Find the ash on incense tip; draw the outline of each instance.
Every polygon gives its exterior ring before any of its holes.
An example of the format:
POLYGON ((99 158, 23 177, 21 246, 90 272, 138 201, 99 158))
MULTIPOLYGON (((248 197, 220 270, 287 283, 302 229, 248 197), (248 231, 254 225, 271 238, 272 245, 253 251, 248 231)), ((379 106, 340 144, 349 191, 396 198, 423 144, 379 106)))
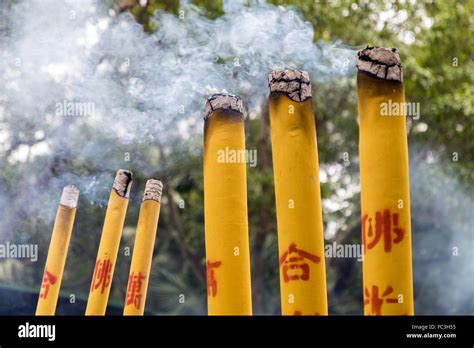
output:
POLYGON ((119 169, 116 174, 115 181, 114 179, 113 187, 119 196, 126 198, 129 198, 130 188, 132 181, 132 172, 128 170, 120 169, 119 169))
POLYGON ((268 81, 271 94, 272 93, 280 92, 286 94, 291 99, 297 102, 301 102, 304 101, 312 96, 312 91, 311 84, 308 72, 300 70, 287 69, 283 70, 276 70, 271 72, 268 76, 268 81))
POLYGON ((357 67, 359 71, 362 71, 380 79, 403 82, 403 72, 399 52, 394 48, 372 47, 368 47, 358 52, 357 67))
POLYGON ((62 194, 60 200, 60 205, 62 205, 72 209, 77 207, 78 198, 79 196, 79 192, 80 192, 78 188, 72 185, 68 185, 63 188, 62 194))
POLYGON ((161 200, 163 185, 161 181, 156 179, 149 179, 146 183, 143 199, 142 201, 149 200, 154 200, 158 202, 161 202, 161 200))
POLYGON ((205 103, 204 120, 208 119, 214 111, 221 109, 222 110, 229 110, 244 114, 245 111, 241 97, 235 95, 222 93, 218 93, 211 96, 207 99, 205 103))

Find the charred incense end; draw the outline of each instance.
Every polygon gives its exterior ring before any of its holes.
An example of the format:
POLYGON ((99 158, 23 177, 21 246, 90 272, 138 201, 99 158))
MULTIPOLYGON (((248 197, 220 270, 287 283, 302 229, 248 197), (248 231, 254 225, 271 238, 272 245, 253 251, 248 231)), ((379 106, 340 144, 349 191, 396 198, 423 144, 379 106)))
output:
POLYGON ((357 67, 359 71, 363 71, 375 77, 382 79, 403 82, 403 73, 400 56, 395 48, 371 47, 367 47, 367 48, 358 52, 357 67))
POLYGON ((132 181, 132 172, 127 170, 121 169, 119 169, 116 174, 116 176, 113 185, 113 187, 119 196, 126 198, 129 198, 130 189, 132 181))
POLYGON ((288 97, 297 102, 302 102, 312 97, 312 90, 309 75, 306 71, 285 69, 287 70, 276 70, 270 73, 268 77, 270 93, 278 92, 285 93, 288 97))
POLYGON ((241 113, 243 116, 245 112, 241 98, 235 95, 219 93, 220 94, 215 94, 211 96, 207 99, 205 103, 204 120, 206 120, 210 117, 213 112, 219 109, 224 110, 230 110, 241 113))
POLYGON ((60 205, 62 205, 72 209, 77 207, 77 205, 79 194, 79 189, 72 185, 64 186, 60 200, 60 205))
POLYGON ((146 183, 143 199, 142 201, 149 200, 154 200, 158 202, 161 202, 161 200, 163 185, 161 181, 156 179, 149 179, 146 183))

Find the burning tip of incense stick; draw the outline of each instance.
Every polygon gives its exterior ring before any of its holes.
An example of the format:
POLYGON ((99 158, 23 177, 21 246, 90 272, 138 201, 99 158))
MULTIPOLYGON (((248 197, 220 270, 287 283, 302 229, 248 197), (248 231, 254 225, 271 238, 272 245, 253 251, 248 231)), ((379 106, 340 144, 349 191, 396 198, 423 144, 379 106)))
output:
POLYGON ((358 52, 357 67, 359 71, 363 71, 371 75, 381 79, 398 81, 403 82, 403 74, 400 56, 395 48, 371 47, 367 47, 367 48, 358 52))
POLYGON ((219 93, 220 94, 215 94, 209 97, 206 101, 205 105, 204 120, 205 120, 216 110, 221 109, 226 110, 230 110, 244 114, 245 110, 243 106, 243 103, 241 98, 235 95, 219 93))
POLYGON ((270 92, 271 93, 279 92, 284 93, 293 100, 299 102, 304 101, 312 96, 311 82, 310 81, 309 75, 306 71, 286 69, 284 70, 276 70, 271 72, 268 77, 270 92))
POLYGON ((156 179, 149 179, 146 183, 145 189, 144 192, 143 201, 148 200, 154 200, 158 202, 161 202, 162 191, 163 185, 161 181, 156 179))
POLYGON ((127 170, 121 169, 119 169, 116 174, 115 181, 114 179, 113 187, 119 196, 126 198, 129 198, 130 188, 132 181, 132 172, 127 170))
POLYGON ((77 205, 79 194, 79 189, 72 185, 71 185, 64 187, 62 193, 60 201, 60 205, 62 205, 72 209, 77 207, 77 205))

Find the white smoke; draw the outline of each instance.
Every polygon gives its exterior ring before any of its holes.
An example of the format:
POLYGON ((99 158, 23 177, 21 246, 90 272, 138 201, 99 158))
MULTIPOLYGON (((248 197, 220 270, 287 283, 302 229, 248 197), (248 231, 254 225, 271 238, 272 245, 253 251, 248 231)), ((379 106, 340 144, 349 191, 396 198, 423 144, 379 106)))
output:
MULTIPOLYGON (((244 100, 251 118, 261 115, 261 106, 268 94, 267 75, 272 69, 287 67, 307 70, 315 82, 346 76, 354 71, 355 50, 337 44, 313 43, 314 32, 311 24, 304 21, 296 10, 273 6, 257 1, 248 7, 240 1, 227 1, 224 6, 225 14, 216 20, 208 20, 200 9, 190 4, 182 4, 180 16, 158 11, 153 18, 158 30, 150 36, 127 12, 117 16, 100 1, 56 1, 34 0, 16 2, 8 6, 4 2, 0 38, 3 55, 0 64, 0 154, 5 154, 17 140, 35 138, 35 143, 18 147, 5 158, 0 168, 21 168, 21 173, 6 184, 2 175, 0 182, 4 205, 13 208, 3 214, 0 223, 12 222, 21 199, 29 192, 30 203, 22 208, 45 219, 52 219, 62 186, 72 183, 80 187, 82 198, 98 204, 105 204, 115 169, 128 166, 124 159, 124 151, 138 145, 153 146, 155 141, 165 144, 171 139, 201 136, 204 99, 210 94, 225 91, 240 95, 244 100), (96 174, 90 175, 87 171, 50 173, 54 161, 81 163, 90 168, 95 168, 96 174), (58 115, 58 105, 93 105, 93 115, 78 115, 74 108, 71 116, 58 115)), ((155 169, 143 162, 134 164, 142 174, 151 175, 155 169)))
POLYGON ((415 313, 420 314, 442 315, 451 314, 472 314, 474 310, 472 298, 474 294, 474 210, 473 191, 463 187, 456 177, 448 174, 439 163, 434 163, 419 160, 420 153, 412 151, 411 157, 417 159, 410 162, 411 205, 413 246, 413 264, 415 291, 415 313))

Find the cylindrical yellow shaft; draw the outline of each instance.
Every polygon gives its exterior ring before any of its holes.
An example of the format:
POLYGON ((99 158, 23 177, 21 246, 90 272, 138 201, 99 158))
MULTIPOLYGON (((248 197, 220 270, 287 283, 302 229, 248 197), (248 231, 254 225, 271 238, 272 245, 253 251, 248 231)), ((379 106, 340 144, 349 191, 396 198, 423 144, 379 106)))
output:
POLYGON ((244 120, 242 103, 240 98, 230 95, 213 95, 206 103, 207 112, 205 117, 204 140, 204 182, 205 228, 208 304, 208 315, 252 315, 252 309, 247 204, 244 120))
POLYGON ((125 170, 118 170, 109 200, 96 262, 86 310, 86 315, 105 315, 109 295, 120 241, 129 199, 128 200, 132 179, 132 173, 125 170))
POLYGON ((324 247, 318 159, 315 122, 313 114, 310 81, 306 72, 286 70, 273 72, 269 78, 271 92, 269 105, 277 219, 279 252, 280 256, 280 284, 282 315, 328 315, 324 247))
POLYGON ((162 190, 162 183, 158 180, 151 179, 147 181, 143 200, 140 209, 139 217, 130 271, 124 308, 124 315, 143 315, 144 311, 154 247, 158 223, 162 190))
POLYGON ((413 296, 410 214, 409 180, 408 169, 408 156, 404 91, 399 56, 395 51, 379 48, 369 48, 359 52, 358 90, 359 140, 361 191, 362 239, 364 248, 363 271, 364 301, 364 314, 369 315, 414 315, 413 296))
POLYGON ((39 297, 36 311, 36 315, 54 315, 60 290, 61 283, 75 217, 79 190, 73 186, 66 186, 63 190, 54 225, 49 249, 39 297))

